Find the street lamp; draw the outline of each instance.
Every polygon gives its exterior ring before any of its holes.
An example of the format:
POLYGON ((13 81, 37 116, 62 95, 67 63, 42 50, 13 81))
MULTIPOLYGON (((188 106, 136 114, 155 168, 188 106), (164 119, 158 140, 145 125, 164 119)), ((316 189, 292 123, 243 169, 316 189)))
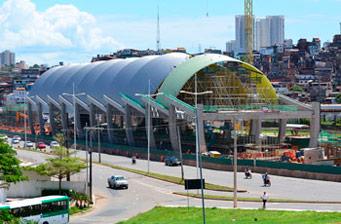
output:
MULTIPOLYGON (((199 133, 198 124, 198 113, 197 100, 197 96, 200 95, 211 94, 214 92, 212 91, 197 92, 197 84, 195 84, 195 92, 191 92, 183 90, 182 90, 179 92, 185 94, 194 95, 195 97, 195 101, 196 125, 196 162, 197 176, 198 179, 199 175, 199 142, 199 138, 198 131, 199 133)), ((197 83, 197 81, 195 78, 195 83, 197 83)))
POLYGON ((75 91, 75 85, 73 82, 73 90, 72 94, 68 93, 62 93, 62 95, 67 96, 72 96, 73 100, 74 114, 73 113, 74 117, 74 144, 75 150, 77 149, 76 136, 77 127, 76 124, 77 120, 76 117, 76 97, 78 96, 87 95, 84 93, 80 93, 76 94, 75 91))
POLYGON ((24 98, 24 117, 23 115, 24 119, 24 149, 26 149, 27 139, 27 132, 26 134, 27 130, 26 117, 26 103, 27 93, 25 89, 24 95, 25 93, 24 98))
POLYGON ((160 95, 163 95, 163 92, 160 92, 155 94, 151 94, 151 84, 149 79, 148 84, 148 94, 135 93, 135 96, 148 97, 147 110, 148 110, 147 113, 147 172, 149 175, 150 167, 150 137, 151 129, 150 131, 151 122, 151 118, 150 113, 151 109, 150 102, 150 98, 153 97, 160 95))
MULTIPOLYGON (((199 131, 199 121, 202 119, 199 119, 199 114, 197 98, 198 95, 212 94, 214 92, 212 91, 208 91, 198 92, 197 89, 197 74, 195 74, 195 92, 191 92, 182 90, 179 92, 182 93, 192 95, 196 96, 195 97, 195 110, 196 130, 196 160, 197 176, 198 179, 198 168, 200 168, 200 172, 201 192, 202 205, 203 219, 203 223, 205 224, 206 222, 205 208, 204 195, 203 177, 202 170, 202 159, 200 150, 199 131), (200 152, 200 157, 199 155, 200 152), (199 161, 200 159, 200 163, 199 161)), ((203 111, 199 112, 202 113, 202 112, 203 111)))

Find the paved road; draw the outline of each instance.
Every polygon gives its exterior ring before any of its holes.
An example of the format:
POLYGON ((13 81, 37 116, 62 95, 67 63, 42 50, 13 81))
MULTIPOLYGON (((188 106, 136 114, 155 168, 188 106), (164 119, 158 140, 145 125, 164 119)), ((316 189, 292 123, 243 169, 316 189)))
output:
MULTIPOLYGON (((241 189, 246 189, 249 193, 240 193, 239 197, 258 197, 266 190, 272 198, 296 199, 305 200, 334 201, 341 201, 341 182, 336 182, 324 181, 295 178, 271 175, 272 185, 271 187, 263 187, 262 179, 260 174, 253 173, 253 179, 244 179, 244 173, 238 173, 238 187, 241 189)), ((203 175, 207 182, 228 186, 233 186, 233 173, 228 171, 220 171, 207 169, 203 169, 203 175)), ((121 166, 130 167, 143 170, 147 170, 147 161, 143 160, 138 160, 135 166, 131 164, 131 159, 126 157, 102 154, 102 160, 103 162, 121 166)), ((165 174, 181 177, 181 172, 180 167, 169 167, 164 165, 164 163, 156 162, 150 162, 150 171, 165 174)), ((191 166, 184 166, 185 178, 196 178, 196 168, 191 166)), ((78 155, 84 158, 85 152, 79 152, 78 155)), ((97 153, 94 153, 94 161, 97 161, 97 153)))
MULTIPOLYGON (((100 224, 109 223, 115 223, 148 210, 157 205, 182 206, 187 206, 187 197, 173 195, 172 192, 177 191, 183 191, 183 187, 181 186, 157 180, 143 176, 122 171, 99 165, 94 165, 93 173, 94 181, 94 193, 97 199, 95 209, 87 214, 71 217, 71 223, 80 224, 96 223, 100 224), (129 190, 116 190, 108 189, 106 181, 107 177, 116 174, 125 175, 129 181, 129 190)), ((271 203, 268 208, 275 209, 291 209, 324 210, 328 210, 341 211, 341 205, 317 204, 293 204, 271 203)), ((34 163, 39 163, 45 160, 47 155, 28 151, 18 150, 19 157, 25 160, 34 163)), ((105 155, 102 157, 104 161, 108 160, 118 165, 132 166, 128 158, 105 155)), ((232 208, 232 202, 206 200, 206 206, 227 207, 232 208)), ((165 169, 171 169, 171 172, 177 172, 179 168, 173 167, 165 167, 161 164, 157 163, 152 163, 152 170, 163 172, 162 166, 165 169)), ((261 203, 239 203, 239 207, 248 208, 259 208, 261 203)), ((202 201, 190 198, 190 206, 200 206, 202 201)), ((138 160, 136 167, 146 168, 144 161, 138 160)), ((190 171, 191 167, 186 167, 186 173, 190 171)), ((210 171, 205 171, 207 178, 210 171)))

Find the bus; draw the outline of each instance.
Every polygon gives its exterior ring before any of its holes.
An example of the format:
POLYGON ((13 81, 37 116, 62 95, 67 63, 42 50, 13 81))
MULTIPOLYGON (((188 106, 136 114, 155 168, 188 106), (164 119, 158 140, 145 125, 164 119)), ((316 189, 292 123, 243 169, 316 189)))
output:
POLYGON ((69 197, 65 196, 44 196, 46 197, 41 197, 29 199, 15 201, 9 202, 0 206, 0 211, 7 211, 14 216, 20 218, 24 222, 31 222, 41 224, 65 224, 69 223, 69 197))

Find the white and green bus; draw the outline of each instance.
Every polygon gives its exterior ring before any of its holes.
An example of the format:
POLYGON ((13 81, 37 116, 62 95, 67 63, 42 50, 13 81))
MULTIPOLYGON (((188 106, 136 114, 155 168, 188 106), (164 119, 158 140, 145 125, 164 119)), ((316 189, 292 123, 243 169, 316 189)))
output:
POLYGON ((66 196, 44 196, 46 197, 41 197, 29 199, 15 201, 9 202, 0 206, 0 211, 9 211, 9 213, 16 217, 20 217, 23 223, 31 221, 35 223, 44 224, 65 224, 69 223, 69 198, 66 196))

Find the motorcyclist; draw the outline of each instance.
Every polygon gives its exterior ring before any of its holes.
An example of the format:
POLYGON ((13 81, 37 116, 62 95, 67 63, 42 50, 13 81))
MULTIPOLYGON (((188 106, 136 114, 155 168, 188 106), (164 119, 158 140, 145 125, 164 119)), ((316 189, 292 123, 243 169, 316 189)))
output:
POLYGON ((244 172, 245 173, 245 177, 246 179, 249 178, 251 179, 252 178, 252 174, 250 169, 248 168, 246 168, 244 172))

